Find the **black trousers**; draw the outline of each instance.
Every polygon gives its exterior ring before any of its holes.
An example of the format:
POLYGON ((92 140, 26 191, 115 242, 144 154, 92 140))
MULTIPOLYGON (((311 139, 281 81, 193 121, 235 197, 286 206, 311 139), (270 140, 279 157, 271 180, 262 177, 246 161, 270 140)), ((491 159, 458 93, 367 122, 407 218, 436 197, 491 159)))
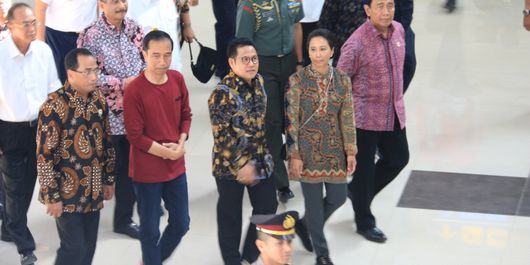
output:
POLYGON ((405 127, 402 131, 399 127, 399 122, 396 121, 396 125, 393 131, 370 131, 357 128, 357 142, 358 152, 356 156, 357 166, 352 181, 348 184, 348 188, 353 197, 352 202, 355 215, 355 220, 358 230, 364 230, 372 228, 376 226, 375 218, 371 211, 371 205, 372 201, 377 194, 396 177, 407 164, 409 159, 409 153, 405 127), (380 153, 380 159, 374 162, 377 149, 380 153))
POLYGON ((46 43, 48 44, 52 51, 54 57, 55 63, 57 70, 58 76, 62 83, 64 84, 67 78, 64 60, 65 57, 68 52, 76 48, 77 46, 78 33, 74 32, 66 32, 58 31, 48 27, 45 27, 45 33, 46 43))
POLYGON ((35 250, 35 241, 27 225, 27 213, 31 202, 37 176, 36 167, 36 124, 24 122, 16 123, 0 121, 0 148, 3 154, 0 159, 0 168, 5 194, 4 218, 1 229, 3 234, 10 236, 16 245, 19 253, 23 254, 35 250))
POLYGON ((272 156, 274 163, 274 170, 273 177, 276 189, 281 190, 289 187, 289 181, 286 167, 281 156, 283 142, 282 135, 285 131, 285 114, 284 110, 285 100, 285 93, 289 76, 296 71, 296 56, 294 51, 282 57, 270 56, 259 56, 260 64, 259 72, 264 77, 264 86, 267 96, 267 107, 265 121, 267 146, 272 156))
POLYGON ((114 217, 113 224, 114 228, 123 227, 132 223, 132 218, 134 206, 136 198, 132 181, 128 174, 130 145, 125 135, 111 135, 112 144, 115 149, 116 155, 116 166, 115 170, 116 176, 115 191, 116 203, 114 211, 114 217))
POLYGON ((55 261, 55 265, 91 265, 96 247, 97 238, 100 216, 100 211, 85 213, 63 213, 60 217, 56 219, 56 224, 60 240, 60 247, 57 251, 57 256, 55 261))
POLYGON ((223 78, 229 71, 228 61, 226 52, 228 43, 235 37, 236 24, 236 20, 237 6, 238 0, 212 0, 212 6, 214 15, 216 19, 215 27, 216 39, 216 46, 218 57, 217 61, 218 61, 216 73, 216 76, 223 78))
POLYGON ((275 214, 278 204, 275 189, 272 179, 269 178, 260 182, 256 185, 251 187, 243 185, 234 180, 224 180, 216 179, 217 188, 219 196, 217 206, 218 239, 223 260, 225 265, 240 265, 242 258, 251 263, 255 261, 260 254, 255 244, 257 236, 255 225, 251 224, 249 225, 244 245, 242 254, 240 254, 239 249, 242 231, 242 204, 245 187, 247 188, 248 193, 253 210, 251 214, 275 214))

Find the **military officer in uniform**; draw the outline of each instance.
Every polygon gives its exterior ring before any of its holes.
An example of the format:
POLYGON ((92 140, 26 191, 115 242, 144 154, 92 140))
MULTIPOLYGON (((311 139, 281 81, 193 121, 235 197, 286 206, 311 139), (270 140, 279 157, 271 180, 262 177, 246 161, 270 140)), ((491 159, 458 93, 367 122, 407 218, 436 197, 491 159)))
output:
POLYGON ((289 211, 275 215, 255 215, 251 217, 251 222, 256 225, 257 235, 256 245, 260 252, 260 257, 251 265, 285 265, 290 264, 292 253, 292 241, 295 236, 295 224, 299 219, 297 211, 289 211))
POLYGON ((282 134, 284 130, 284 95, 288 77, 296 71, 297 65, 301 67, 303 63, 302 46, 302 29, 299 21, 304 17, 302 6, 302 0, 240 0, 238 7, 236 21, 236 38, 245 37, 251 39, 256 45, 260 63, 260 73, 263 77, 267 98, 266 125, 266 141, 274 161, 273 176, 280 201, 285 202, 295 196, 290 189, 286 168, 281 156, 282 142, 282 134))

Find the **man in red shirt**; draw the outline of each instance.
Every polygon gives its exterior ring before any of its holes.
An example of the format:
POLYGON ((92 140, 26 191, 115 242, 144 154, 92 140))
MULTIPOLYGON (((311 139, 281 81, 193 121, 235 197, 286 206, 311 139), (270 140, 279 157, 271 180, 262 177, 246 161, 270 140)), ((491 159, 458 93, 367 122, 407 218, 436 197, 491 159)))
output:
POLYGON ((191 111, 189 104, 188 92, 182 75, 178 71, 168 70, 171 62, 173 42, 168 34, 162 31, 153 31, 146 35, 143 41, 143 54, 146 64, 146 70, 130 83, 125 91, 124 100, 124 117, 128 140, 131 144, 131 151, 129 169, 129 174, 132 178, 138 203, 138 209, 140 220, 140 237, 143 261, 150 265, 161 265, 163 261, 169 257, 189 228, 189 216, 187 184, 184 157, 185 149, 184 145, 188 135, 191 123, 191 111), (168 224, 161 237, 159 232, 160 213, 159 206, 162 198, 169 213, 168 224))

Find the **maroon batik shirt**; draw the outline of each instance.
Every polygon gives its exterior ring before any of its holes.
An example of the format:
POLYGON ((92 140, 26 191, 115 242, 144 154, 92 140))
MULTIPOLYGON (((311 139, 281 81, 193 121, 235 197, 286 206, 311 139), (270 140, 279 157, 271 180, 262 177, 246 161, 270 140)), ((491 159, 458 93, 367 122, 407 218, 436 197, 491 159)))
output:
POLYGON ((356 127, 361 129, 375 131, 393 131, 397 116, 401 130, 405 127, 405 110, 403 96, 403 70, 405 51, 404 30, 400 23, 393 21, 389 28, 388 35, 386 39, 378 31, 369 19, 363 24, 350 36, 341 49, 341 54, 337 68, 343 71, 351 78, 352 84, 356 127))

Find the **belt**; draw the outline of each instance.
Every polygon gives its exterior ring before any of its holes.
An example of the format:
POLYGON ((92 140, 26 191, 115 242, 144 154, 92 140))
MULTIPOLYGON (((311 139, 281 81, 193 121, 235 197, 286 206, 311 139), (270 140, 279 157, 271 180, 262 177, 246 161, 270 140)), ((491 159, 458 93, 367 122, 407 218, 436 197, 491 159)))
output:
POLYGON ((35 127, 37 124, 38 120, 36 119, 35 119, 31 121, 13 122, 0 120, 0 122, 6 124, 6 125, 10 125, 24 127, 35 127))

